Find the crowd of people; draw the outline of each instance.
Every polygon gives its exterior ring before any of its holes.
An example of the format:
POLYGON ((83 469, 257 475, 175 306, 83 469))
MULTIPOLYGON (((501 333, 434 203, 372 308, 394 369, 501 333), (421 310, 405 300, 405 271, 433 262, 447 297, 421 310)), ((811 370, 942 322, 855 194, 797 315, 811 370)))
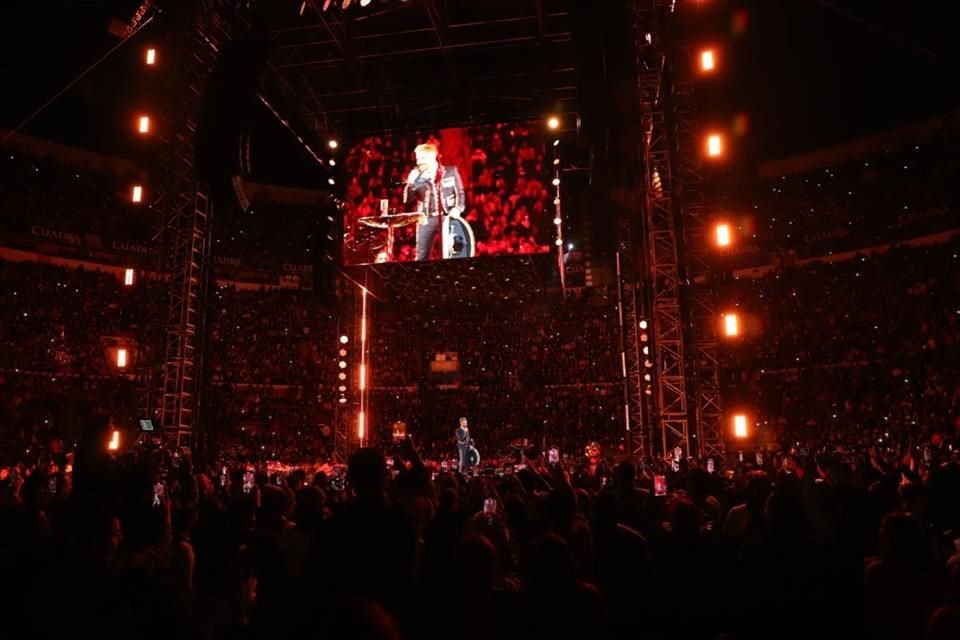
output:
POLYGON ((726 346, 724 356, 730 388, 746 390, 744 402, 755 409, 755 417, 772 445, 783 447, 799 441, 812 448, 834 442, 885 449, 912 443, 918 446, 936 432, 953 432, 960 418, 960 354, 957 342, 960 331, 960 281, 957 268, 960 243, 955 237, 950 243, 927 246, 901 246, 882 254, 860 255, 850 261, 805 264, 769 273, 758 279, 744 278, 731 283, 727 293, 747 322, 743 338, 726 346))
MULTIPOLYGON (((553 200, 549 192, 551 167, 544 140, 531 128, 514 124, 441 131, 436 139, 440 147, 440 164, 457 166, 463 179, 466 197, 463 216, 470 224, 476 238, 476 255, 544 253, 551 249, 554 212, 553 200)), ((409 135, 385 135, 367 137, 351 150, 347 159, 346 172, 349 180, 345 201, 345 228, 352 239, 348 244, 347 262, 374 262, 372 249, 382 244, 382 232, 366 229, 356 220, 380 214, 380 200, 387 199, 389 210, 399 212, 412 210, 412 206, 403 202, 403 186, 413 165, 413 149, 420 141, 409 135)), ((407 261, 415 259, 414 227, 399 228, 395 260, 407 261)))
POLYGON ((765 251, 794 252, 803 257, 881 244, 907 236, 955 228, 958 222, 958 202, 953 187, 960 173, 960 165, 955 156, 956 140, 954 134, 945 134, 919 144, 893 140, 887 149, 854 155, 803 170, 758 180, 752 178, 737 186, 726 185, 717 198, 719 204, 734 212, 746 212, 735 216, 738 244, 757 246, 765 251))
MULTIPOLYGON (((333 463, 342 372, 354 387, 357 353, 347 318, 342 325, 318 297, 302 291, 217 283, 207 300, 202 383, 204 459, 111 441, 113 429, 134 430, 138 389, 134 374, 145 307, 160 293, 149 277, 125 285, 122 270, 0 260, 0 575, 5 627, 58 638, 82 628, 103 637, 290 637, 311 634, 355 638, 620 637, 685 638, 850 637, 947 639, 960 633, 960 237, 932 244, 913 242, 847 259, 799 262, 723 282, 717 293, 741 316, 742 335, 721 345, 726 405, 749 407, 751 433, 722 459, 635 459, 625 442, 618 315, 615 298, 600 288, 564 299, 541 291, 519 304, 510 296, 499 305, 404 308, 371 303, 367 448, 355 449, 346 466, 333 463), (453 428, 466 415, 482 462, 469 471, 454 466, 453 428), (133 360, 121 366, 115 352, 122 346, 133 360)), ((542 159, 525 134, 499 128, 467 132, 471 182, 494 185, 469 197, 487 242, 510 237, 480 211, 492 192, 510 205, 490 208, 507 216, 524 209, 520 201, 542 159)), ((406 151, 384 137, 362 154, 365 201, 394 180, 406 151)), ((38 223, 57 225, 67 206, 31 186, 38 223)), ((837 210, 855 214, 860 208, 845 200, 837 210)), ((941 179, 956 168, 948 163, 933 173, 941 179)))

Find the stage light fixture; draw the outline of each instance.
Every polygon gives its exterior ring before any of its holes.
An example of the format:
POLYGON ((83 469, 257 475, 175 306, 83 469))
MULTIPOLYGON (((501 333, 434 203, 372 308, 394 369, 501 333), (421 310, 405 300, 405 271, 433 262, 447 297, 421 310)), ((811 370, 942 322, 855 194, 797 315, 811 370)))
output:
POLYGON ((341 7, 344 10, 348 9, 350 6, 352 2, 352 0, 342 0, 341 7))
POLYGON ((340 369, 344 369, 348 366, 346 361, 341 360, 341 361, 338 362, 338 365, 340 369))
POLYGON ((307 5, 307 0, 302 0, 299 10, 299 15, 302 16, 304 15, 307 5))
POLYGON ((362 442, 365 437, 365 431, 366 427, 365 420, 365 412, 361 411, 358 414, 358 439, 362 442))
POLYGON ((125 269, 124 282, 124 286, 132 286, 134 283, 135 274, 134 269, 130 268, 125 269))
POLYGON ((731 243, 731 233, 730 226, 725 223, 720 223, 716 225, 715 230, 716 244, 720 247, 728 247, 731 243))
POLYGON ((345 397, 340 397, 338 401, 339 401, 340 404, 346 404, 347 400, 345 397))
POLYGON ((331 166, 336 166, 336 160, 331 158, 328 163, 331 166))
POLYGON ((707 154, 711 157, 719 157, 723 153, 722 142, 722 137, 718 134, 710 134, 707 139, 707 154))
POLYGON ((147 48, 145 56, 145 61, 146 65, 153 66, 156 62, 156 48, 147 48))
POLYGON ((331 149, 337 149, 339 145, 338 141, 335 139, 330 139, 328 142, 328 147, 331 149))
POLYGON ((108 443, 108 450, 115 451, 119 449, 120 440, 120 436, 119 431, 115 429, 112 433, 110 441, 108 443))
POLYGON ((562 223, 562 221, 560 217, 556 217, 555 219, 554 217, 553 223, 556 225, 561 225, 562 223))
POLYGON ((138 132, 142 134, 147 134, 150 130, 150 120, 149 116, 145 115, 141 115, 138 120, 138 132))
POLYGON ((559 146, 560 142, 560 140, 559 139, 555 139, 553 143, 554 148, 555 147, 559 146))
POLYGON ((133 185, 131 192, 131 201, 134 203, 138 203, 142 202, 143 189, 141 185, 133 185))
POLYGON ((346 380, 346 376, 347 377, 345 373, 342 372, 338 374, 338 378, 341 382, 342 381, 346 380))
POLYGON ((648 326, 648 324, 646 320, 641 320, 639 323, 639 328, 642 330, 646 330, 648 326))
POLYGON ((359 382, 359 389, 362 391, 366 389, 366 365, 362 363, 360 367, 359 382))
POLYGON ((563 243, 562 239, 558 238, 557 238, 555 242, 556 246, 560 247, 563 243))
POLYGON ((553 186, 559 186, 560 184, 560 179, 558 178, 554 178, 552 181, 553 186))
POLYGON ((560 121, 558 117, 554 116, 550 116, 547 121, 547 125, 549 129, 554 130, 558 129, 560 125, 560 121))
POLYGON ((343 344, 347 344, 349 341, 349 337, 346 335, 341 335, 339 339, 340 343, 343 344))
POLYGON ((359 4, 360 4, 361 7, 364 7, 369 6, 372 0, 360 0, 359 4))
POLYGON ((701 51, 700 60, 700 67, 702 72, 710 72, 714 70, 716 66, 715 54, 713 49, 705 49, 701 51))
POLYGON ((739 333, 739 323, 738 316, 732 313, 724 314, 723 320, 724 322, 724 334, 728 337, 736 337, 739 333))
POLYGON ((347 355, 347 350, 345 349, 340 349, 339 353, 340 357, 346 357, 347 355))
POLYGON ((738 414, 734 416, 734 436, 737 438, 746 438, 748 435, 747 416, 743 414, 738 414))
POLYGON ((127 350, 122 348, 117 350, 116 363, 118 368, 125 368, 127 365, 127 350))
POLYGON ((568 246, 568 250, 571 251, 574 249, 574 245, 573 243, 569 243, 568 246))

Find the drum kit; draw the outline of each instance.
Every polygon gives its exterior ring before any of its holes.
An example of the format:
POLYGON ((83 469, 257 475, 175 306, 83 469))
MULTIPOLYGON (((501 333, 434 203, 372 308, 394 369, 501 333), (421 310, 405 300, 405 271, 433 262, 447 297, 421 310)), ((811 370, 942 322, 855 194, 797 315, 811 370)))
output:
MULTIPOLYGON (((468 222, 461 217, 443 216, 442 223, 442 259, 474 257, 476 245, 473 231, 468 222)), ((397 228, 419 223, 425 218, 421 212, 401 212, 403 213, 384 214, 359 218, 358 222, 366 227, 386 230, 386 243, 384 249, 378 256, 377 262, 395 262, 395 252, 394 247, 397 228)))

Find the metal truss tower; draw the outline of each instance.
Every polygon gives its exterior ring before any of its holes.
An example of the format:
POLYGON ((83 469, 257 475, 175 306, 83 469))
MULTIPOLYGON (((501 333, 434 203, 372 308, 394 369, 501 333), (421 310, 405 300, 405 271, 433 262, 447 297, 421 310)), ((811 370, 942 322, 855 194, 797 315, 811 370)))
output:
POLYGON ((617 223, 618 245, 616 255, 616 269, 621 349, 621 365, 624 382, 624 409, 625 429, 628 434, 631 455, 642 458, 650 455, 649 420, 648 406, 643 391, 644 361, 640 337, 638 309, 642 309, 642 278, 637 278, 639 271, 635 262, 637 254, 634 246, 636 207, 625 207, 624 213, 619 216, 617 223))
POLYGON ((671 4, 662 0, 636 0, 634 7, 634 24, 643 144, 643 176, 645 236, 645 253, 651 293, 654 356, 655 414, 659 435, 660 454, 666 456, 678 446, 686 456, 691 454, 688 406, 687 353, 681 299, 682 278, 679 242, 682 224, 675 197, 673 148, 666 103, 669 82, 666 76, 668 55, 662 37, 671 4))
POLYGON ((211 275, 210 264, 212 201, 195 168, 194 146, 207 81, 218 59, 219 49, 228 38, 223 18, 226 14, 224 0, 200 0, 189 5, 171 3, 163 17, 162 54, 169 72, 157 113, 158 161, 154 175, 157 196, 153 203, 161 223, 162 272, 168 291, 157 392, 158 415, 165 446, 194 447, 200 400, 206 292, 211 275))
POLYGON ((684 235, 682 251, 683 266, 690 282, 685 302, 686 312, 685 318, 690 328, 688 335, 693 343, 693 357, 688 359, 693 369, 693 390, 696 443, 693 453, 702 458, 714 458, 718 465, 722 463, 725 451, 717 334, 719 315, 716 308, 713 284, 714 273, 710 266, 709 254, 712 249, 709 231, 710 227, 703 192, 703 173, 700 159, 703 139, 697 113, 693 73, 695 62, 692 44, 682 38, 683 19, 685 6, 681 5, 673 15, 667 32, 671 41, 668 59, 668 76, 671 82, 672 133, 675 143, 676 197, 684 235))

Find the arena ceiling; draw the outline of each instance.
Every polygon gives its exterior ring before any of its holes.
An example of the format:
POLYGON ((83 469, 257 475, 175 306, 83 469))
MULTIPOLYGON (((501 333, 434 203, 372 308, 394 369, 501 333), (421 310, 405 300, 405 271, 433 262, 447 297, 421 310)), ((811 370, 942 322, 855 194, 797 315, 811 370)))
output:
POLYGON ((378 1, 361 8, 356 0, 344 11, 339 0, 323 11, 324 0, 309 0, 301 5, 302 15, 287 2, 274 4, 262 26, 269 40, 270 56, 264 79, 264 88, 281 105, 280 110, 320 139, 341 134, 354 135, 392 129, 431 128, 473 122, 513 121, 560 113, 576 113, 576 64, 568 0, 476 0, 452 3, 444 0, 378 1))

